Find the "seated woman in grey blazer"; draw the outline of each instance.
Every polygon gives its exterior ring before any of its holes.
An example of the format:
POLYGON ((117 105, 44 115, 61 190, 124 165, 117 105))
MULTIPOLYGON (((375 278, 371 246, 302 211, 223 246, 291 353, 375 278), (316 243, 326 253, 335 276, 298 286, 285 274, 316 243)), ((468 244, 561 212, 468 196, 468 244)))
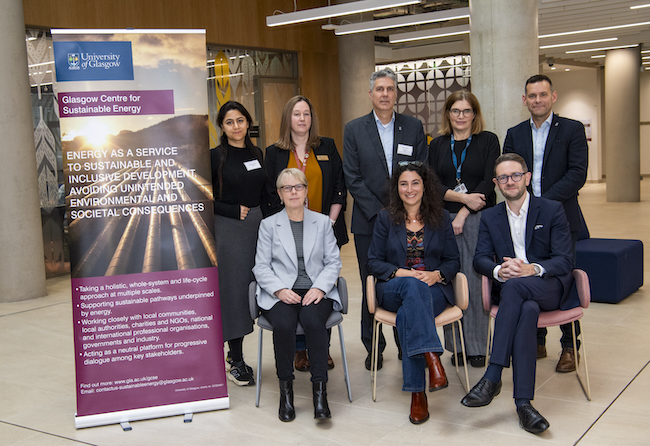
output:
POLYGON ((286 168, 278 175, 276 183, 278 194, 285 206, 282 211, 262 220, 259 230, 255 263, 253 270, 258 286, 256 294, 257 302, 263 313, 273 326, 273 337, 277 374, 280 381, 280 396, 279 417, 281 421, 292 421, 295 417, 293 402, 293 360, 295 349, 297 323, 300 322, 305 332, 313 386, 314 415, 316 419, 331 418, 326 391, 327 373, 328 335, 325 323, 333 309, 341 310, 340 297, 335 286, 341 267, 340 255, 329 217, 305 208, 307 193, 307 181, 303 172, 295 168, 286 168))

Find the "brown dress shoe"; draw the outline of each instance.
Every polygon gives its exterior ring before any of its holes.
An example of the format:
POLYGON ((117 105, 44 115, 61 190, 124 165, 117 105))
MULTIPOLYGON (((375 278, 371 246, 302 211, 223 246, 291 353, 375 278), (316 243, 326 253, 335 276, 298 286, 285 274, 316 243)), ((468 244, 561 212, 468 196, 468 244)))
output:
POLYGON ((562 373, 575 372, 575 357, 574 348, 563 348, 560 358, 556 367, 556 372, 562 373))
POLYGON ((411 423, 415 424, 419 424, 423 423, 429 419, 428 404, 426 393, 424 391, 420 392, 413 392, 409 419, 411 423))
POLYGON ((545 345, 537 345, 537 359, 541 359, 547 357, 547 351, 545 345))
POLYGON ((328 352, 328 370, 332 370, 335 366, 334 362, 332 358, 328 352))
POLYGON ((445 388, 448 386, 448 383, 445 371, 440 361, 438 354, 431 352, 425 352, 424 355, 429 371, 429 391, 431 392, 445 388))
POLYGON ((309 363, 306 349, 301 351, 296 351, 295 353, 294 366, 296 370, 305 372, 309 370, 309 363))

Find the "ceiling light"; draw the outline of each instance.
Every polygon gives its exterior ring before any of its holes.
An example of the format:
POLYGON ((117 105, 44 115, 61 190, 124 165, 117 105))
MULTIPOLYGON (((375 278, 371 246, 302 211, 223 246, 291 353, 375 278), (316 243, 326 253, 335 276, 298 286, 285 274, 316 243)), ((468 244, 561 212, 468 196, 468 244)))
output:
POLYGON ((288 13, 279 14, 266 17, 266 23, 268 27, 292 24, 335 17, 371 11, 396 7, 420 3, 420 0, 361 0, 324 7, 314 8, 288 13))
POLYGON ((541 46, 538 48, 543 49, 553 48, 565 46, 579 45, 597 43, 603 42, 614 41, 618 40, 617 36, 612 38, 599 39, 595 40, 567 43, 541 46))
POLYGON ((579 53, 586 52, 599 51, 603 51, 615 49, 620 49, 627 48, 638 47, 638 44, 633 44, 631 45, 625 45, 610 47, 602 48, 588 49, 578 50, 566 51, 566 54, 579 53))
POLYGON ((571 69, 567 68, 566 67, 565 72, 569 72, 570 70, 571 69))
POLYGON ((638 26, 645 26, 650 25, 650 22, 640 22, 636 23, 621 25, 590 29, 558 33, 543 35, 539 35, 538 38, 544 38, 571 35, 591 32, 604 31, 616 29, 628 28, 638 26))
POLYGON ((335 35, 343 35, 401 27, 417 25, 442 21, 470 18, 468 6, 463 8, 459 8, 441 11, 384 19, 341 25, 335 30, 335 35))
POLYGON ((642 5, 630 6, 630 9, 639 9, 643 8, 650 7, 650 4, 640 4, 642 5))
POLYGON ((551 67, 551 70, 556 70, 557 67, 551 67))
POLYGON ((421 40, 435 38, 457 35, 466 34, 470 33, 469 25, 460 25, 456 26, 453 26, 419 31, 390 35, 389 38, 390 43, 399 43, 409 41, 421 40))
POLYGON ((593 55, 590 57, 594 59, 599 58, 604 58, 607 56, 603 54, 604 55, 593 55))

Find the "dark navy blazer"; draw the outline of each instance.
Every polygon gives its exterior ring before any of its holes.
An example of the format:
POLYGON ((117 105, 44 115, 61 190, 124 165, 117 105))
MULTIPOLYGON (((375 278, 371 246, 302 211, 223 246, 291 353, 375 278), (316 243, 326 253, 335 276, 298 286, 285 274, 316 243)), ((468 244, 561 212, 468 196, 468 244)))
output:
MULTIPOLYGON (((562 282, 564 289, 563 296, 560 302, 560 309, 566 310, 578 306, 579 302, 577 295, 571 295, 573 261, 571 256, 572 246, 569 224, 565 215, 562 205, 556 201, 535 197, 531 195, 526 226, 526 238, 525 242, 527 259, 531 263, 539 263, 546 271, 544 278, 556 277, 562 282)), ((515 258, 514 246, 510 232, 505 201, 493 207, 483 211, 479 228, 479 235, 473 264, 476 271, 488 277, 493 279, 493 270, 497 265, 502 263, 505 256, 515 258)))
MULTIPOLYGON (((580 220, 580 212, 577 197, 579 189, 584 185, 587 177, 588 155, 588 148, 583 124, 578 121, 566 118, 553 114, 551 125, 545 148, 543 162, 541 184, 542 197, 561 202, 563 206, 572 231, 578 231, 581 225, 580 220)), ((503 153, 513 152, 522 155, 531 173, 533 169, 533 148, 531 124, 529 119, 508 130, 503 147, 503 153)))
MULTIPOLYGON (((377 217, 371 244, 368 253, 368 271, 378 279, 376 290, 378 303, 381 303, 383 288, 391 273, 397 268, 404 268, 406 264, 407 248, 407 233, 404 221, 398 225, 393 224, 391 217, 387 210, 382 210, 377 217)), ((424 232, 424 259, 426 270, 431 271, 439 270, 446 279, 446 285, 440 285, 448 303, 455 305, 454 291, 451 283, 460 268, 459 253, 448 211, 444 210, 444 220, 440 228, 434 229, 427 225, 424 232)))

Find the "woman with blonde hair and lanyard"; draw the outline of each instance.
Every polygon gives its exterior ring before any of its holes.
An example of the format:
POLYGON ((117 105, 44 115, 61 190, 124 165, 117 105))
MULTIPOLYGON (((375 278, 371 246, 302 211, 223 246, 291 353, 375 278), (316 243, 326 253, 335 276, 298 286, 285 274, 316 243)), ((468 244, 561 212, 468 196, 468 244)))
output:
MULTIPOLYGON (((284 168, 297 168, 305 174, 309 185, 306 207, 313 211, 328 215, 333 225, 334 232, 339 248, 349 241, 343 213, 347 191, 344 183, 342 161, 333 139, 319 135, 319 120, 309 99, 301 95, 296 95, 285 104, 282 113, 279 138, 276 143, 266 148, 265 161, 267 174, 273 181, 284 168)), ((296 345, 295 368, 301 371, 309 371, 309 361, 303 336, 298 336, 296 345)), ((332 359, 328 354, 328 366, 331 370, 334 366, 332 359)))

